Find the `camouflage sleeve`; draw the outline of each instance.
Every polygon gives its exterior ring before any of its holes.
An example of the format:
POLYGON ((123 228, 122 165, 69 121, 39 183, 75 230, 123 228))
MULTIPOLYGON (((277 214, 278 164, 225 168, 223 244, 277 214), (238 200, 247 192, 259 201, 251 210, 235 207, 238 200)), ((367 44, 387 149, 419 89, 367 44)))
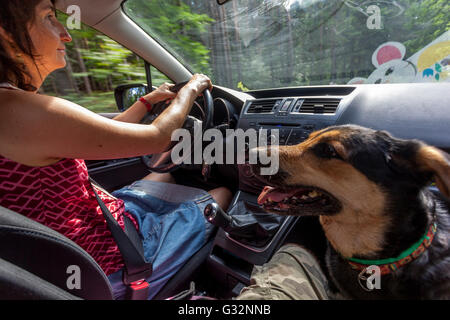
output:
POLYGON ((314 256, 307 250, 295 244, 287 244, 280 248, 275 254, 270 261, 263 265, 254 267, 251 277, 251 285, 242 289, 241 294, 235 299, 242 300, 324 300, 329 298, 329 292, 326 278, 314 256))

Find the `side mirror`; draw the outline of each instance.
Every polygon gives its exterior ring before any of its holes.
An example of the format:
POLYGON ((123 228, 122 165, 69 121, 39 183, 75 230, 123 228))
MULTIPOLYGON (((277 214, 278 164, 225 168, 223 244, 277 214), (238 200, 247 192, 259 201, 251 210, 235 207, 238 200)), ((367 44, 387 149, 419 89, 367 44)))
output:
POLYGON ((124 84, 126 85, 121 85, 116 88, 114 93, 117 106, 120 112, 124 111, 134 104, 139 98, 149 93, 148 86, 145 84, 124 84))

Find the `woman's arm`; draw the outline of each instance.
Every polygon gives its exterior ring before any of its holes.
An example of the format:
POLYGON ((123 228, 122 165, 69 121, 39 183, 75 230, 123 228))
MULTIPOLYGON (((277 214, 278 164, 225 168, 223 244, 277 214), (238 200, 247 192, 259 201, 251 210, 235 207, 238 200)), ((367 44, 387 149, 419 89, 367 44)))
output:
MULTIPOLYGON (((139 123, 146 114, 147 110, 146 106, 141 102, 137 101, 133 105, 123 112, 117 116, 113 118, 114 120, 132 123, 139 123)), ((176 94, 169 89, 175 85, 171 84, 165 83, 158 88, 145 96, 144 97, 147 101, 153 105, 159 102, 168 100, 176 98, 176 94)))
POLYGON ((62 158, 78 158, 90 160, 122 158, 162 152, 169 145, 172 132, 181 126, 190 110, 195 99, 203 90, 211 86, 211 81, 204 75, 195 75, 187 85, 183 87, 167 109, 150 125, 135 124, 107 119, 71 102, 62 99, 23 92, 14 91, 2 92, 2 101, 12 101, 3 104, 0 108, 0 154, 17 162, 32 166, 42 166, 51 164, 62 158))

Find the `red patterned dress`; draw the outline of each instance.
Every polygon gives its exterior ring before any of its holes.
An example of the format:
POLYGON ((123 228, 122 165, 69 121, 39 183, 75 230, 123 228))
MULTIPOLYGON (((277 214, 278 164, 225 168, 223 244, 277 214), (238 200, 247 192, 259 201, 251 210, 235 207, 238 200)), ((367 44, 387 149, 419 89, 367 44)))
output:
MULTIPOLYGON (((107 275, 114 273, 124 266, 121 254, 108 228, 95 196, 88 176, 88 172, 84 161, 76 159, 64 159, 52 165, 41 167, 32 167, 15 162, 0 155, 0 205, 30 218, 62 234, 79 245, 93 257, 107 275)), ((124 211, 124 202, 96 188, 99 195, 121 227, 124 228, 123 215, 127 214, 138 229, 137 224, 133 217, 124 211)))

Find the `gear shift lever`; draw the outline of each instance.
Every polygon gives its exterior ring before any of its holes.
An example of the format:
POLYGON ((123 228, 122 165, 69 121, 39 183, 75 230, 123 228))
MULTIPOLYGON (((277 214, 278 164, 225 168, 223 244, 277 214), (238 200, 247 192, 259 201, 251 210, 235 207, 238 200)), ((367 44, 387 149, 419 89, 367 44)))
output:
POLYGON ((260 247, 264 246, 272 237, 277 231, 285 217, 283 216, 272 214, 266 212, 257 206, 253 206, 242 201, 239 201, 230 211, 230 213, 226 213, 219 207, 217 203, 211 203, 206 206, 204 210, 204 217, 212 224, 222 229, 226 232, 233 238, 244 244, 249 244, 253 246, 260 247))
POLYGON ((227 230, 230 225, 231 225, 233 221, 233 217, 223 211, 217 203, 210 203, 205 207, 204 214, 205 218, 212 224, 225 230, 227 230))

